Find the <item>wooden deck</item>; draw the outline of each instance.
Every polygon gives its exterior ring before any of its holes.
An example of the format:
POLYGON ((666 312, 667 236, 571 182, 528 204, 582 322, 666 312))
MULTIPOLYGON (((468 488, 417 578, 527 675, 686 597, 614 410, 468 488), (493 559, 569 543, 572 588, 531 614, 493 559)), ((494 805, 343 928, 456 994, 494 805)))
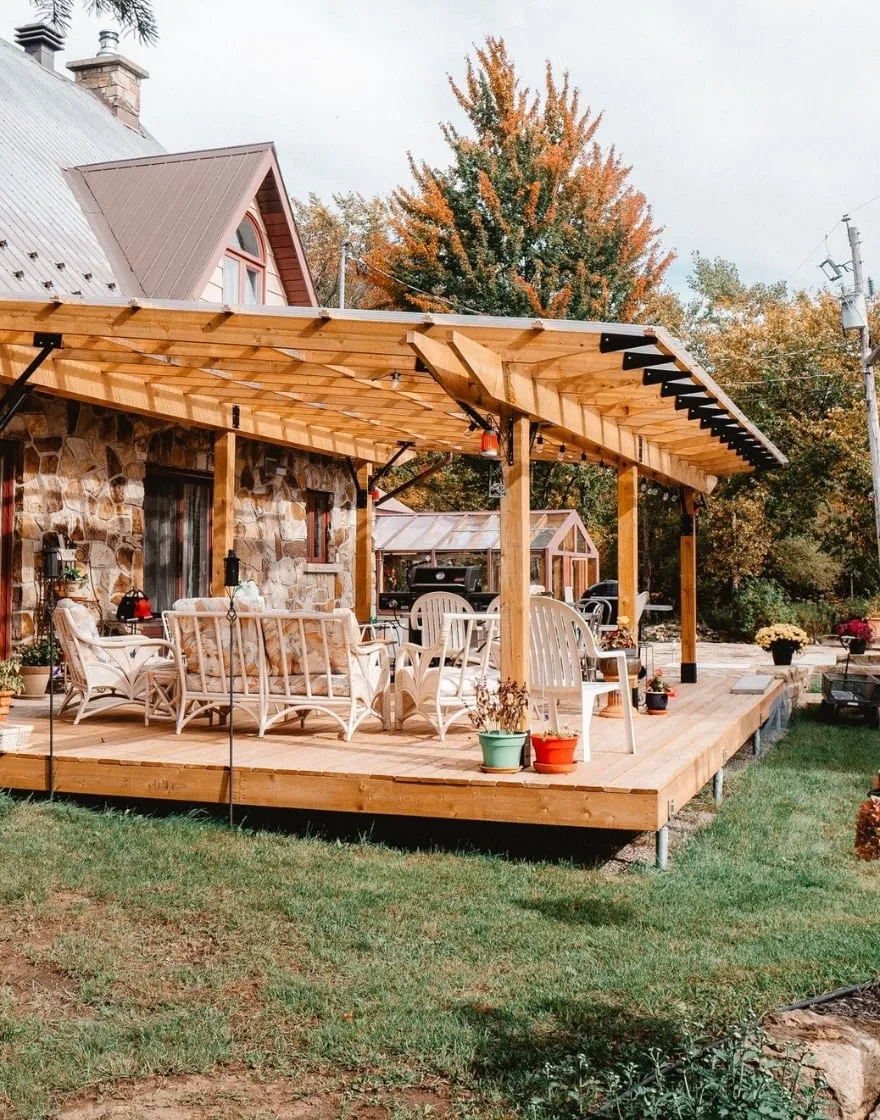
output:
MULTIPOLYGON (((346 745, 329 722, 309 721, 304 731, 297 724, 259 740, 242 717, 236 732, 233 797, 238 805, 630 830, 656 830, 697 793, 766 720, 784 685, 778 681, 761 697, 729 694, 740 671, 703 671, 699 683, 681 685, 666 717, 637 717, 637 755, 626 754, 621 722, 602 718, 593 719, 593 758, 572 774, 558 777, 526 771, 510 776, 490 776, 479 771, 479 747, 473 732, 454 733, 443 745, 415 719, 403 732, 381 732, 368 724, 346 745)), ((157 798, 189 803, 225 803, 228 797, 228 737, 224 728, 190 725, 179 738, 165 723, 144 728, 142 713, 134 708, 88 719, 75 728, 66 718, 55 723, 55 788, 60 793, 126 798, 157 798)), ((27 791, 48 791, 48 720, 25 701, 14 705, 10 723, 34 723, 30 746, 0 754, 0 788, 27 791)))

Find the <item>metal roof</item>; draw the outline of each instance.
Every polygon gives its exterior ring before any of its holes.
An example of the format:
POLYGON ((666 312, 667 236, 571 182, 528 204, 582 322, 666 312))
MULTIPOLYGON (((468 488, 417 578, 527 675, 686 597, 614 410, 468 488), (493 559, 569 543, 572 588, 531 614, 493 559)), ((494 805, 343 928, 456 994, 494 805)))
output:
MULTIPOLYGON (((477 552, 500 549, 500 513, 490 511, 454 512, 404 512, 386 511, 380 506, 377 510, 374 541, 375 551, 424 553, 429 551, 448 552, 477 552)), ((555 546, 559 551, 562 538, 573 528, 584 536, 585 548, 581 555, 598 558, 598 551, 577 512, 572 510, 541 511, 532 510, 530 524, 531 535, 530 549, 542 550, 555 546)))
POLYGON ((127 278, 127 294, 167 299, 198 299, 244 212, 257 199, 288 300, 292 304, 313 305, 316 301, 298 235, 281 180, 273 144, 268 143, 171 154, 161 154, 133 160, 119 160, 73 168, 66 174, 118 274, 127 278))
POLYGON ((162 152, 157 140, 129 129, 94 95, 57 72, 44 67, 12 44, 0 39, 0 294, 9 295, 38 292, 50 294, 81 294, 87 298, 106 298, 119 289, 112 265, 64 177, 62 168, 111 159, 128 159, 162 152))

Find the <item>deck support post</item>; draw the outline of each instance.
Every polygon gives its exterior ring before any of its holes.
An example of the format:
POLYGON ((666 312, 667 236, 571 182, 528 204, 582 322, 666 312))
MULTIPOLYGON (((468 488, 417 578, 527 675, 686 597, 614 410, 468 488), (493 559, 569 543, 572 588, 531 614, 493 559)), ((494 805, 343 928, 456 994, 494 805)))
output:
POLYGON ((370 493, 372 464, 366 461, 357 470, 356 526, 355 541, 355 613, 359 622, 368 623, 374 618, 374 539, 375 507, 370 493))
POLYGON ((696 566, 696 494, 691 488, 683 487, 681 494, 680 565, 681 643, 681 654, 680 677, 682 683, 697 683, 697 672, 696 641, 697 637, 696 566))
POLYGON ((713 778, 713 797, 716 804, 720 804, 723 797, 724 773, 723 765, 716 773, 713 778))
POLYGON ((500 629, 501 679, 528 685, 529 671, 530 499, 529 455, 530 447, 530 427, 529 418, 505 409, 501 416, 501 431, 506 434, 502 457, 504 492, 500 507, 500 629))
POLYGON ((758 758, 761 753, 761 729, 759 726, 755 731, 752 738, 753 755, 758 758))
POLYGON ((638 467, 632 463, 618 467, 618 618, 627 616, 632 631, 636 635, 637 624, 636 613, 638 588, 638 467))
POLYGON ((212 562, 211 591, 214 596, 225 595, 224 572, 224 560, 230 549, 234 549, 235 521, 235 480, 236 434, 233 430, 216 435, 214 449, 213 508, 212 521, 212 562))
POLYGON ((664 824, 656 833, 656 865, 659 870, 666 870, 668 863, 668 826, 664 824))

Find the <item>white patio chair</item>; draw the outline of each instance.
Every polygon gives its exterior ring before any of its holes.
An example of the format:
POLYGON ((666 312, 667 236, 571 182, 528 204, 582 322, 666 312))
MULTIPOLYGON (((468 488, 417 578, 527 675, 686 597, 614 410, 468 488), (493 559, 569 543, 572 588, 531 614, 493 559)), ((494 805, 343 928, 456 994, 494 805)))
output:
POLYGON ((84 605, 65 598, 57 603, 54 618, 58 641, 65 659, 67 690, 61 709, 61 714, 78 701, 74 724, 86 717, 131 704, 146 704, 147 675, 150 671, 174 674, 174 664, 169 659, 170 647, 168 641, 136 635, 100 638, 93 613, 84 605))
POLYGON ((631 753, 635 753, 634 724, 625 653, 621 651, 603 651, 598 648, 592 630, 576 609, 566 604, 549 598, 533 598, 530 603, 530 690, 533 703, 545 702, 556 722, 559 718, 558 707, 562 701, 580 707, 580 741, 576 756, 577 760, 590 761, 589 730, 596 696, 620 691, 627 743, 631 753), (617 661, 619 681, 583 681, 583 660, 585 656, 598 661, 617 661))
POLYGON ((420 714, 435 729, 443 742, 451 725, 468 717, 476 702, 476 686, 484 679, 490 686, 498 682, 498 673, 491 665, 492 649, 496 644, 500 615, 469 611, 449 613, 445 616, 438 641, 433 646, 420 646, 413 643, 405 643, 398 652, 395 667, 395 725, 399 730, 410 716, 420 714))
POLYGON ((350 609, 343 608, 329 612, 268 611, 260 615, 265 653, 267 687, 261 733, 279 723, 298 717, 303 723, 311 711, 325 713, 340 725, 347 743, 365 718, 380 718, 384 730, 390 726, 390 663, 386 644, 378 641, 362 642, 357 618, 350 609))
MULTIPOLYGON (((425 647, 434 647, 440 640, 446 615, 467 615, 473 613, 473 609, 466 599, 453 592, 429 592, 421 596, 414 602, 410 612, 410 629, 421 631, 421 644, 425 647)), ((458 636, 463 636, 464 630, 463 623, 457 623, 452 629, 450 638, 453 649, 458 636)))

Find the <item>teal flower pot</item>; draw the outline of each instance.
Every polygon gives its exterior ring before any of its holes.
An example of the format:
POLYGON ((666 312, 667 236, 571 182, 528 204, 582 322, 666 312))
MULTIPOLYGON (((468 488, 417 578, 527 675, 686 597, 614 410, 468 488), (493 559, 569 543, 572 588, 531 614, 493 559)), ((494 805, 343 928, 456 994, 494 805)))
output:
POLYGON ((503 732, 480 732, 479 736, 483 757, 482 770, 490 772, 514 773, 522 768, 523 750, 526 738, 526 732, 512 734, 503 732))

